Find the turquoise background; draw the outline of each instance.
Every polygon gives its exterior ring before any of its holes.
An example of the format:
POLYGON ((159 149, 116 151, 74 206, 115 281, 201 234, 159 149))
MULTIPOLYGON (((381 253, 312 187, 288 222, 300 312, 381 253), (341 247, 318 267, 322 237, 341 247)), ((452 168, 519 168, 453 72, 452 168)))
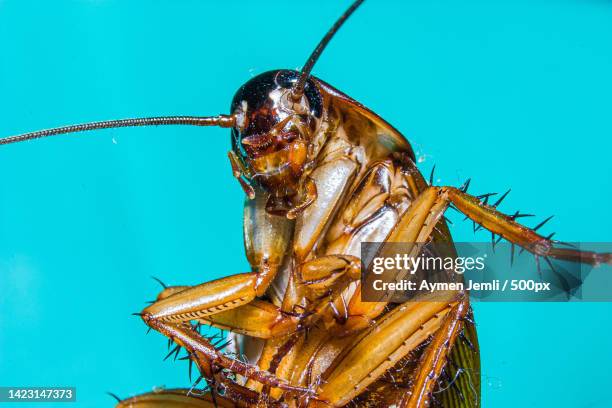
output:
MULTIPOLYGON (((144 323, 129 314, 140 310, 161 289, 149 276, 157 276, 171 284, 194 284, 248 269, 241 238, 242 191, 232 178, 227 158, 229 131, 220 129, 169 127, 110 130, 0 147, 0 386, 76 385, 79 406, 111 406, 107 390, 124 397, 161 386, 188 386, 186 362, 162 362, 166 342, 157 333, 146 336, 144 323)), ((472 176, 472 193, 513 190, 501 209, 530 211, 541 217, 557 215, 544 230, 566 241, 610 241, 612 102, 612 4, 608 1, 368 1, 335 38, 314 70, 317 75, 378 112, 411 139, 426 174, 437 164, 437 183, 457 185, 472 176)), ((124 117, 175 114, 209 115, 226 111, 237 87, 254 75, 269 69, 300 67, 317 42, 349 2, 222 1, 52 1, 0 0, 0 136, 67 124, 124 117)), ((477 304, 476 313, 482 350, 483 406, 602 407, 609 406, 612 308, 611 304, 511 304, 477 304)), ((455 240, 473 240, 470 224, 453 214, 455 240)), ((478 240, 489 240, 488 234, 479 233, 478 240)))

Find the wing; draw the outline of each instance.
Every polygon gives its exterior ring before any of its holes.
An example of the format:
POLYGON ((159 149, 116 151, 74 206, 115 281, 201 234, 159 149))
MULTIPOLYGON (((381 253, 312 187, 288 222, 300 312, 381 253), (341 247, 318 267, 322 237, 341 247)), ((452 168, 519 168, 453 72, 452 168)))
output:
POLYGON ((449 357, 449 360, 445 368, 444 378, 438 379, 438 389, 435 396, 433 407, 456 408, 476 408, 480 406, 481 402, 480 367, 480 356, 476 328, 472 320, 472 312, 469 316, 465 323, 462 334, 456 341, 449 357))

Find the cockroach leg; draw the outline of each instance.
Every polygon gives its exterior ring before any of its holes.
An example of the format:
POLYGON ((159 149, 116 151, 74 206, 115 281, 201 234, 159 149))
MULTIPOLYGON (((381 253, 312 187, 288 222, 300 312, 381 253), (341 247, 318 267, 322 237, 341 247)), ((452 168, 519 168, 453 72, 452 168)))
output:
MULTIPOLYGON (((451 203, 455 208, 486 229, 531 252, 538 257, 548 257, 591 264, 612 263, 612 254, 581 251, 571 248, 560 248, 557 242, 548 239, 538 234, 534 231, 516 222, 513 218, 500 212, 493 207, 482 203, 478 198, 464 193, 459 189, 452 187, 429 187, 419 195, 389 236, 385 242, 409 242, 416 243, 427 242, 428 238, 435 232, 435 227, 443 218, 444 212, 451 203)), ((419 244, 414 244, 416 250, 419 244)), ((403 275, 396 278, 402 279, 403 275)))
POLYGON ((203 337, 188 324, 180 323, 168 323, 161 320, 152 318, 151 315, 144 314, 142 317, 145 323, 174 341, 176 343, 187 350, 194 360, 203 374, 207 377, 212 378, 210 367, 215 366, 221 367, 232 372, 273 387, 279 388, 288 393, 308 393, 312 392, 308 388, 293 386, 286 381, 278 378, 273 375, 254 366, 233 358, 229 357, 214 347, 207 339, 203 337))
POLYGON ((612 264, 612 253, 600 253, 560 247, 557 242, 535 233, 535 229, 530 229, 516 222, 515 218, 504 214, 496 210, 494 206, 490 206, 481 202, 478 198, 467 194, 459 189, 452 187, 442 187, 438 191, 441 196, 469 218, 494 234, 498 235, 532 253, 537 257, 548 257, 575 262, 585 263, 594 265, 603 264, 612 264))
POLYGON ((339 319, 335 316, 335 312, 330 307, 328 314, 323 317, 327 327, 334 336, 339 337, 345 337, 366 329, 374 324, 374 319, 383 313, 387 305, 387 302, 365 302, 361 300, 361 286, 357 285, 355 291, 350 298, 348 305, 344 305, 345 301, 342 295, 334 299, 334 304, 337 309, 341 310, 346 309, 345 313, 346 317, 339 319))
MULTIPOLYGON (((189 288, 179 287, 169 287, 164 289, 155 303, 144 309, 141 315, 146 324, 170 338, 183 347, 192 355, 203 373, 210 372, 210 364, 214 364, 246 377, 289 392, 295 388, 269 374, 243 362, 227 357, 185 323, 192 320, 196 320, 242 330, 247 334, 268 338, 296 331, 299 319, 280 313, 276 307, 263 301, 254 300, 255 294, 254 283, 258 274, 251 273, 232 276, 189 288)), ((300 387, 299 392, 308 391, 300 387)))
MULTIPOLYGON (((290 336, 289 336, 266 339, 256 359, 256 363, 259 369, 272 373, 277 377, 289 380, 291 377, 284 376, 286 369, 293 370, 291 362, 293 359, 291 355, 296 351, 292 349, 288 352, 286 351, 284 357, 281 362, 281 367, 276 367, 275 371, 272 370, 272 366, 275 365, 274 361, 276 357, 286 343, 290 336)), ((252 379, 247 379, 244 386, 257 392, 262 392, 264 389, 264 384, 252 379)), ((282 390, 278 390, 281 392, 276 394, 276 390, 271 390, 278 396, 282 395, 282 390)), ((297 385, 304 386, 304 384, 299 384, 296 382, 291 381, 292 384, 297 385)))
POLYGON ((306 286, 310 293, 309 299, 315 306, 305 317, 305 326, 310 326, 320 319, 330 315, 340 324, 344 324, 348 318, 347 304, 342 294, 349 284, 358 280, 361 274, 361 262, 359 258, 349 255, 325 255, 304 263, 299 267, 300 283, 306 286))
POLYGON ((327 309, 330 299, 336 299, 350 282, 354 282, 360 278, 361 270, 361 263, 358 257, 347 255, 325 255, 303 263, 299 267, 300 284, 306 285, 310 293, 309 300, 316 305, 313 314, 321 314, 323 310, 327 309))
POLYGON ((317 189, 314 180, 307 176, 304 182, 304 188, 302 189, 304 196, 301 201, 288 211, 286 215, 287 219, 294 219, 315 201, 317 197, 317 189))
POLYGON ((314 407, 324 407, 328 406, 339 407, 345 405, 405 356, 441 327, 445 320, 446 316, 456 304, 444 302, 428 301, 426 302, 407 302, 399 306, 384 316, 377 324, 357 337, 334 361, 324 374, 322 383, 315 395, 310 401, 309 406, 314 407))
MULTIPOLYGON (((252 337, 266 339, 273 337, 288 335, 298 330, 299 318, 283 312, 276 306, 268 302, 256 299, 250 302, 232 309, 225 310, 218 313, 201 317, 196 320, 202 324, 208 325, 252 337)), ((157 297, 158 301, 166 298, 174 294, 191 288, 187 286, 170 286, 165 288, 157 297)))
POLYGON ((274 279, 289 247, 294 228, 294 221, 289 220, 284 216, 279 216, 271 214, 266 211, 269 194, 257 187, 256 190, 255 199, 245 201, 244 208, 244 238, 246 254, 253 271, 257 273, 257 278, 255 282, 255 292, 258 297, 263 296, 274 279))
MULTIPOLYGON (((185 322, 196 320, 201 323, 253 337, 266 339, 273 337, 288 335, 298 330, 299 318, 283 312, 279 308, 268 302, 256 299, 249 302, 236 306, 237 299, 229 300, 227 305, 220 303, 206 303, 207 295, 202 285, 193 287, 183 286, 171 286, 164 288, 157 297, 157 301, 142 311, 142 315, 148 315, 152 318, 170 322, 185 322), (190 303, 192 307, 188 310, 183 308, 190 303), (193 308, 193 303, 199 303, 199 307, 193 308), (176 314, 168 314, 172 309, 176 314)), ((217 285, 219 281, 214 281, 203 285, 217 285)))
POLYGON ((185 290, 191 288, 191 286, 165 286, 161 292, 157 295, 156 301, 158 301, 166 298, 170 296, 185 290))
POLYGON ((243 190, 249 199, 255 199, 255 191, 253 187, 243 178, 243 175, 248 174, 247 170, 234 152, 230 151, 228 155, 232 169, 233 175, 238 181, 243 190))
MULTIPOLYGON (((245 245, 249 262, 255 272, 235 275, 188 288, 182 287, 165 288, 154 303, 142 312, 152 319, 167 322, 185 322, 228 311, 251 302, 257 296, 262 296, 274 278, 288 246, 294 225, 284 217, 273 216, 265 212, 266 195, 258 193, 256 199, 245 202, 245 245)), ((279 332, 291 331, 291 320, 284 319, 276 313, 278 319, 276 327, 279 332)), ((255 307, 249 311, 256 314, 260 314, 264 321, 271 321, 270 313, 275 313, 271 310, 255 307)), ((239 323, 231 316, 221 317, 221 321, 227 323, 239 323)), ((274 335, 274 326, 270 326, 272 331, 268 333, 261 333, 262 336, 274 335)), ((252 324, 250 329, 257 329, 252 324)))
POLYGON ((314 259, 301 264, 299 269, 303 285, 307 285, 314 290, 328 290, 338 279, 345 277, 354 280, 360 278, 361 266, 361 262, 359 258, 349 255, 326 255, 314 259))
POLYGON ((227 311, 216 314, 203 317, 197 321, 217 327, 226 330, 256 338, 266 339, 288 335, 297 331, 299 327, 299 318, 282 312, 279 308, 270 303, 260 300, 255 299, 249 303, 227 311))
MULTIPOLYGON (((185 322, 238 307, 247 303, 255 298, 255 281, 257 277, 257 273, 244 273, 230 276, 181 290, 169 296, 160 299, 143 310, 142 315, 156 321, 171 322, 185 322)), ((161 293, 167 293, 174 289, 168 288, 161 293)))
POLYGON ((338 325, 345 325, 348 320, 348 310, 346 302, 342 294, 339 296, 340 306, 339 308, 334 301, 330 300, 328 304, 331 310, 333 318, 338 325))

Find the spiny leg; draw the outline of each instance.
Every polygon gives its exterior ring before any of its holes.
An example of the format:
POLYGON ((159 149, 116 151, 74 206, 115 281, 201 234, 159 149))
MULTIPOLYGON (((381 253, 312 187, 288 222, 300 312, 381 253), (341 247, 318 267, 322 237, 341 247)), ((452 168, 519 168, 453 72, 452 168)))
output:
MULTIPOLYGON (((168 337, 187 350, 194 359, 203 374, 210 378, 213 365, 219 366, 246 377, 286 390, 295 390, 295 388, 269 374, 238 360, 230 358, 215 348, 211 343, 192 328, 187 322, 222 313, 227 315, 228 311, 251 302, 255 298, 254 282, 257 277, 256 273, 249 273, 227 277, 183 290, 167 288, 160 294, 160 299, 143 310, 140 315, 147 325, 168 337), (176 292, 166 297, 164 295, 172 292, 176 292)), ((307 390, 299 389, 302 393, 307 390)))
POLYGON ((600 253, 560 247, 557 242, 540 235, 533 229, 528 228, 516 222, 514 217, 506 215, 498 211, 495 207, 483 203, 476 197, 466 194, 462 190, 452 187, 443 187, 439 188, 433 187, 437 189, 439 195, 452 204, 461 212, 474 221, 493 233, 502 237, 512 243, 518 245, 532 253, 537 257, 549 257, 564 260, 595 265, 606 263, 612 264, 612 253, 600 253))
MULTIPOLYGON (((214 326, 220 329, 256 338, 266 339, 274 337, 284 336, 293 333, 299 329, 299 317, 283 313, 281 309, 269 302, 257 299, 254 299, 248 303, 213 314, 202 316, 196 319, 200 323, 204 325, 214 326)), ((168 286, 157 296, 157 301, 164 299, 174 294, 192 288, 188 286, 168 286)))
POLYGON ((283 380, 277 378, 271 374, 247 363, 229 357, 217 349, 205 338, 198 333, 190 324, 165 322, 159 319, 152 319, 150 315, 143 314, 142 318, 149 326, 158 331, 185 349, 196 363, 202 374, 209 379, 214 379, 214 367, 220 367, 267 385, 279 388, 287 392, 300 393, 311 393, 308 389, 301 387, 296 387, 283 380))
POLYGON ((257 278, 257 273, 244 273, 230 276, 181 290, 177 289, 165 290, 158 300, 143 310, 142 315, 151 320, 163 320, 167 322, 186 322, 214 314, 246 304, 255 298, 255 282, 257 278), (166 296, 165 295, 176 290, 176 292, 166 296))
POLYGON ((505 215, 497 210, 494 206, 490 206, 454 187, 430 187, 420 194, 386 240, 386 242, 420 243, 425 242, 435 233, 445 211, 450 204, 471 219, 493 233, 531 252, 535 255, 591 264, 612 263, 612 253, 598 253, 560 247, 558 243, 540 235, 536 232, 516 222, 514 217, 505 215))
POLYGON ((254 272, 234 275, 182 290, 177 290, 171 295, 159 299, 142 312, 154 320, 161 319, 168 321, 184 322, 220 313, 243 305, 250 302, 257 296, 263 295, 274 278, 285 254, 293 226, 283 217, 277 217, 271 216, 265 212, 265 204, 266 198, 264 194, 257 194, 255 200, 248 200, 245 204, 245 244, 247 251, 247 256, 254 272))

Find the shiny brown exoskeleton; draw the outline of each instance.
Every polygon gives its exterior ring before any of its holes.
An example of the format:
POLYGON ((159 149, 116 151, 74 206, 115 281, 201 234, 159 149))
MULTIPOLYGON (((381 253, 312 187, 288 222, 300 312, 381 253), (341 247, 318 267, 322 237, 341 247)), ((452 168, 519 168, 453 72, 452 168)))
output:
POLYGON ((195 395, 186 389, 170 390, 137 396, 120 402, 120 407, 246 407, 250 406, 339 407, 352 403, 358 406, 401 407, 473 407, 480 406, 479 351, 467 293, 460 291, 449 293, 447 299, 391 305, 387 301, 363 302, 360 295, 360 243, 365 242, 452 242, 443 214, 450 204, 487 230, 537 255, 593 264, 612 262, 612 255, 567 249, 527 228, 459 188, 430 186, 418 171, 410 144, 399 132, 373 112, 326 83, 310 75, 314 63, 339 27, 363 1, 356 1, 320 42, 302 71, 280 70, 266 72, 248 81, 235 93, 230 114, 211 117, 162 117, 99 122, 42 131, 1 139, 0 145, 58 134, 113 127, 175 124, 231 127, 231 149, 229 156, 234 174, 247 195, 244 213, 245 250, 253 271, 194 286, 165 287, 155 302, 140 313, 145 323, 185 349, 211 388, 205 395, 195 395), (210 324, 230 331, 238 344, 233 354, 222 352, 212 340, 202 336, 191 322, 210 324))
MULTIPOLYGON (((232 130, 232 150, 229 155, 232 162, 251 183, 256 184, 271 193, 267 206, 268 213, 286 215, 293 219, 297 212, 310 204, 316 193, 310 178, 306 174, 311 169, 317 154, 317 137, 324 137, 318 130, 323 122, 328 121, 327 112, 323 112, 323 98, 312 78, 306 82, 303 96, 297 102, 292 99, 291 89, 299 77, 299 72, 281 70, 267 72, 254 78, 242 86, 235 95, 231 108, 237 122, 232 130)), ((247 194, 252 194, 252 187, 247 184, 247 194)))

